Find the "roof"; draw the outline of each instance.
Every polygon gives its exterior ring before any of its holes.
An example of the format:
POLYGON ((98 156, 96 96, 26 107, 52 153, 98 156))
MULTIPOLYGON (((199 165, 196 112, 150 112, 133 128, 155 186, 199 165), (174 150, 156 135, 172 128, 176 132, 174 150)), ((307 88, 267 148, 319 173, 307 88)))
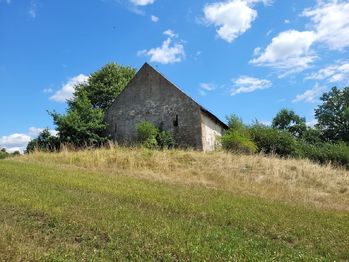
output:
POLYGON ((166 78, 165 76, 150 65, 147 63, 146 63, 141 67, 140 72, 143 68, 148 67, 150 68, 160 75, 172 85, 176 88, 184 95, 192 101, 200 108, 202 112, 209 116, 212 120, 223 127, 223 128, 228 129, 228 126, 216 116, 208 110, 198 103, 192 98, 183 91, 177 86, 166 78))

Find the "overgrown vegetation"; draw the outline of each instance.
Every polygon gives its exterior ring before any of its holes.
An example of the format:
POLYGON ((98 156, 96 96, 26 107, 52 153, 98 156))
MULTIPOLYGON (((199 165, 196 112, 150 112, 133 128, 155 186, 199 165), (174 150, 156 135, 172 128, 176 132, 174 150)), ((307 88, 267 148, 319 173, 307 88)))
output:
POLYGON ((0 149, 0 159, 4 159, 9 157, 18 155, 21 153, 18 151, 16 151, 12 153, 9 153, 5 150, 7 149, 1 148, 0 149))
POLYGON ((298 116, 294 111, 286 109, 282 109, 274 118, 270 127, 257 122, 251 126, 244 125, 242 121, 235 116, 228 118, 229 128, 223 136, 221 140, 224 149, 235 152, 244 153, 255 153, 274 154, 283 157, 306 158, 322 164, 331 164, 345 167, 349 169, 349 87, 340 90, 334 87, 329 93, 324 93, 321 99, 323 102, 315 111, 315 115, 318 122, 314 127, 307 126, 305 118, 298 116), (249 149, 254 148, 254 150, 249 149))
POLYGON ((172 134, 171 133, 166 131, 162 131, 149 121, 143 121, 137 125, 138 141, 139 139, 140 144, 150 149, 155 149, 159 148, 162 149, 166 148, 167 149, 175 147, 176 144, 172 134))
POLYGON ((71 152, 63 150, 59 153, 36 152, 22 157, 0 161, 0 258, 5 261, 79 261, 84 260, 107 261, 133 260, 224 261, 230 260, 242 261, 246 260, 261 261, 314 261, 346 261, 349 257, 349 178, 348 171, 313 164, 304 160, 285 160, 257 155, 249 156, 219 152, 208 154, 192 151, 168 150, 156 151, 143 148, 112 148, 71 152))

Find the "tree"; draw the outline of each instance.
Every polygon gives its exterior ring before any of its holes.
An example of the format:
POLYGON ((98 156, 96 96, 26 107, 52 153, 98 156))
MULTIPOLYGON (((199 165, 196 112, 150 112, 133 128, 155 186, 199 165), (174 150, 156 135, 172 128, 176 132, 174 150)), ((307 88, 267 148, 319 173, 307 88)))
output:
POLYGON ((294 137, 298 138, 302 137, 307 128, 306 126, 305 119, 297 115, 294 111, 286 109, 281 109, 274 118, 272 122, 272 127, 277 129, 291 133, 294 137))
POLYGON ((72 99, 68 100, 68 108, 66 114, 60 114, 54 111, 49 113, 53 118, 54 123, 57 127, 58 135, 60 143, 65 143, 73 145, 77 147, 92 146, 99 146, 108 140, 108 137, 105 137, 106 125, 104 122, 104 115, 106 111, 136 73, 134 68, 117 65, 116 63, 110 63, 105 66, 91 75, 86 83, 79 84, 75 87, 75 91, 72 99))
POLYGON ((334 86, 329 92, 325 92, 321 97, 322 104, 318 106, 315 110, 315 117, 318 122, 316 126, 318 128, 322 131, 322 135, 324 140, 329 141, 343 141, 348 144, 349 142, 349 86, 341 90, 334 86))
POLYGON ((87 82, 88 83, 79 84, 76 88, 76 90, 74 94, 73 101, 81 96, 86 94, 91 103, 93 107, 97 109, 101 109, 105 112, 111 105, 115 99, 121 92, 128 83, 134 76, 136 72, 134 68, 126 66, 122 66, 115 63, 111 63, 106 65, 102 68, 96 72, 92 73, 87 82))
POLYGON ((76 96, 74 100, 68 102, 68 108, 67 113, 62 115, 55 112, 50 112, 54 122, 57 127, 56 129, 58 132, 60 142, 70 144, 78 147, 91 146, 99 146, 108 140, 104 135, 106 127, 106 125, 103 120, 104 118, 104 113, 102 109, 94 108, 87 96, 87 92, 80 92, 80 96, 76 96))
POLYGON ((58 138, 59 137, 54 136, 49 132, 48 128, 45 128, 38 136, 38 137, 30 141, 27 146, 26 151, 28 153, 34 152, 36 150, 52 152, 57 151, 59 150, 60 142, 58 138))

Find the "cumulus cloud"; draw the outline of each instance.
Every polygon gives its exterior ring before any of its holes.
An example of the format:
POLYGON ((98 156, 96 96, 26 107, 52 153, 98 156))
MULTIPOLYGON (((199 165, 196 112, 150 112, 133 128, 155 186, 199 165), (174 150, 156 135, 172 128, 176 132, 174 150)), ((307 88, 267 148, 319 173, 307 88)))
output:
POLYGON ((238 37, 247 31, 251 27, 252 23, 257 17, 257 11, 253 9, 253 5, 259 2, 263 2, 264 4, 268 4, 272 1, 254 0, 229 0, 231 1, 218 2, 206 5, 203 10, 205 18, 206 24, 212 24, 217 27, 217 33, 220 38, 230 43, 234 41, 238 37))
POLYGON ((317 72, 310 74, 306 77, 306 79, 317 80, 325 80, 331 83, 340 83, 345 84, 345 85, 349 83, 349 61, 343 62, 344 61, 331 65, 321 69, 317 72))
MULTIPOLYGON (((44 129, 45 128, 30 127, 26 133, 16 133, 6 136, 4 136, 0 137, 0 146, 1 148, 5 148, 7 152, 11 153, 16 151, 20 151, 22 153, 24 152, 27 146, 27 145, 32 139, 37 137, 44 129)), ((50 134, 56 136, 58 131, 54 130, 49 130, 50 134)))
POLYGON ((327 89, 325 87, 320 85, 317 83, 314 87, 310 89, 305 91, 303 94, 300 94, 295 97, 292 102, 298 102, 303 101, 309 103, 313 103, 317 102, 318 97, 327 89))
POLYGON ((349 1, 347 0, 343 1, 339 0, 333 0, 329 1, 318 1, 318 4, 313 8, 307 9, 303 11, 303 16, 310 18, 312 22, 310 26, 316 34, 316 40, 327 45, 331 49, 335 50, 339 50, 349 46, 349 21, 348 17, 349 11, 349 1))
POLYGON ((136 53, 140 56, 144 55, 145 56, 149 56, 151 62, 155 62, 163 64, 170 64, 180 62, 185 58, 185 54, 184 47, 182 41, 178 41, 178 35, 176 34, 171 30, 166 30, 163 34, 169 37, 164 41, 160 47, 152 48, 148 50, 143 50, 136 53))
POLYGON ((159 18, 157 16, 151 15, 151 21, 155 23, 159 21, 159 18))
MULTIPOLYGON (((283 70, 281 77, 294 73, 300 72, 310 67, 317 57, 312 49, 315 50, 316 44, 325 45, 331 50, 341 50, 349 46, 349 21, 348 17, 349 11, 349 0, 332 0, 326 1, 318 0, 315 7, 304 10, 301 15, 310 19, 307 31, 290 30, 282 32, 277 36, 273 38, 271 42, 260 56, 253 59, 249 62, 258 66, 265 66, 283 70)), ((330 71, 330 68, 325 69, 330 71)), ((342 76, 338 75, 339 79, 342 76)), ((324 70, 322 73, 326 73, 324 70)))
POLYGON ((305 31, 289 30, 279 34, 279 35, 273 38, 272 41, 259 56, 251 60, 250 63, 260 66, 266 66, 276 68, 283 71, 281 77, 291 73, 298 72, 302 71, 310 66, 312 62, 316 59, 316 56, 311 52, 310 48, 313 43, 315 39, 315 34, 311 31, 305 31))
POLYGON ((51 100, 58 102, 64 102, 69 99, 73 97, 73 94, 75 90, 76 85, 83 83, 86 83, 89 77, 83 74, 78 75, 68 80, 68 82, 63 85, 61 89, 55 92, 55 94, 50 97, 50 101, 51 100))
POLYGON ((232 96, 243 93, 249 93, 253 92, 257 90, 261 90, 270 88, 272 85, 271 81, 264 79, 260 79, 252 77, 247 76, 243 76, 233 81, 234 83, 234 87, 231 91, 232 96))
POLYGON ((16 133, 8 136, 4 136, 0 137, 0 145, 1 147, 6 149, 6 151, 11 152, 18 151, 22 152, 24 151, 26 146, 29 142, 31 139, 32 138, 28 135, 26 134, 22 134, 16 133))
POLYGON ((156 1, 154 0, 130 0, 131 3, 138 6, 144 6, 152 4, 156 1))

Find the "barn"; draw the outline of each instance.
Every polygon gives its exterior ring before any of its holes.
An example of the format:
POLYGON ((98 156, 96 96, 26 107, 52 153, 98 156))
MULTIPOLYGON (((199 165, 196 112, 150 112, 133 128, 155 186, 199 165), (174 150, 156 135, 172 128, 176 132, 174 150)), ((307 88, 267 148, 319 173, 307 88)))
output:
POLYGON ((107 133, 114 141, 120 144, 133 144, 137 139, 137 124, 145 120, 151 122, 161 130, 168 131, 172 133, 177 143, 180 147, 189 148, 206 151, 214 151, 219 145, 218 137, 222 135, 227 126, 217 117, 196 102, 177 87, 146 62, 116 99, 106 113, 105 118, 107 125, 107 133))

